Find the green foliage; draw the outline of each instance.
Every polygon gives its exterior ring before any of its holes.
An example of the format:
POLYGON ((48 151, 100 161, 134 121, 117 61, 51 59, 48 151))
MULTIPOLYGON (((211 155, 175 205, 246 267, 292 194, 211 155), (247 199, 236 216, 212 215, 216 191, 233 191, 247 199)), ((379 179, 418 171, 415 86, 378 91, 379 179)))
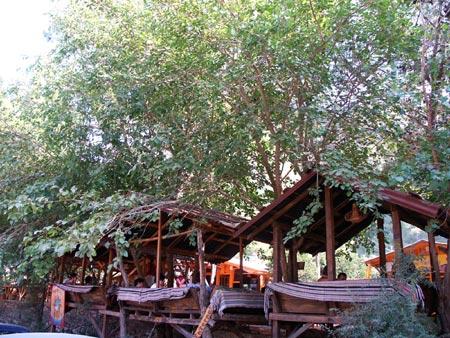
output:
MULTIPOLYGON (((436 337, 438 332, 438 328, 432 320, 424 314, 417 312, 417 304, 411 297, 403 295, 399 293, 386 293, 368 304, 356 305, 344 314, 344 321, 342 327, 336 330, 335 335, 338 337, 377 337, 375 338, 390 337, 406 338, 413 337, 436 337)), ((424 282, 424 279, 414 267, 413 261, 413 257, 407 256, 403 256, 395 263, 395 282, 400 283, 409 284, 412 288, 419 282, 424 282)))
POLYGON ((314 199, 305 209, 300 217, 293 221, 293 227, 289 230, 284 239, 285 244, 289 240, 298 237, 307 232, 308 228, 314 221, 314 216, 324 207, 320 201, 320 196, 321 188, 314 188, 309 191, 309 195, 311 195, 314 199))
MULTIPOLYGON (((118 211, 141 203, 143 195, 126 195, 132 190, 154 198, 184 199, 205 206, 249 216, 258 208, 280 194, 308 167, 330 176, 329 184, 347 191, 363 211, 376 210, 375 191, 389 183, 413 190, 432 200, 449 204, 448 192, 445 187, 449 177, 448 116, 448 76, 439 76, 442 63, 448 69, 441 47, 428 58, 436 123, 425 127, 419 67, 421 42, 436 35, 427 20, 411 21, 418 14, 434 19, 439 18, 437 5, 424 2, 411 3, 398 0, 359 1, 211 1, 85 1, 67 1, 62 11, 53 14, 49 35, 56 47, 31 68, 29 82, 4 89, 0 97, 0 269, 41 276, 48 272, 55 258, 78 247, 78 255, 94 255, 96 245, 110 218, 118 211), (358 181, 359 191, 353 191, 350 184, 358 181)), ((289 236, 302 235, 320 206, 316 201, 301 216, 289 236)), ((431 39, 444 46, 449 26, 442 19, 440 39, 431 39)), ((120 247, 126 233, 120 233, 113 239, 120 247)))
POLYGON ((342 328, 337 329, 335 335, 338 337, 350 337, 361 338, 365 337, 380 338, 396 337, 397 338, 410 338, 414 337, 429 338, 437 336, 437 331, 430 319, 423 314, 416 313, 417 306, 412 301, 397 293, 392 294, 391 293, 381 296, 377 299, 367 304, 361 305, 356 305, 345 317, 342 328))

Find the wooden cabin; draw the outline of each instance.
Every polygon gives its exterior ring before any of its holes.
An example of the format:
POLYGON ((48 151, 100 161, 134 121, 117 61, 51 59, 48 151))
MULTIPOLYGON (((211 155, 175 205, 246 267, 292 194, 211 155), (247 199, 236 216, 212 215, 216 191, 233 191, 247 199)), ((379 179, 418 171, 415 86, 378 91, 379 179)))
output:
MULTIPOLYGON (((255 240, 270 244, 273 248, 273 283, 267 285, 265 308, 272 327, 272 337, 279 337, 281 326, 286 329, 290 338, 298 337, 312 325, 320 323, 331 324, 339 323, 340 319, 338 314, 333 311, 339 303, 344 308, 350 304, 369 301, 378 295, 378 290, 385 289, 383 285, 371 287, 372 281, 335 281, 336 275, 335 250, 373 223, 377 223, 379 244, 380 264, 382 271, 386 271, 386 260, 383 219, 377 219, 370 211, 364 215, 347 193, 339 188, 330 186, 325 177, 313 171, 303 173, 301 180, 262 210, 252 219, 236 231, 235 236, 250 241, 255 240), (303 286, 298 284, 298 274, 297 253, 308 253, 313 255, 326 251, 327 274, 328 284, 312 283, 303 286), (308 206, 317 197, 310 191, 319 189, 318 200, 323 206, 313 217, 313 221, 298 238, 282 241, 293 226, 293 221, 302 216, 308 206), (368 290, 375 290, 374 293, 367 294, 368 290), (306 289, 314 291, 305 294, 306 289), (340 292, 348 289, 352 292, 340 292)), ((383 189, 378 193, 379 211, 383 214, 390 215, 392 219, 394 239, 394 250, 398 258, 403 252, 401 221, 409 223, 422 229, 426 228, 431 220, 438 220, 439 226, 433 233, 429 233, 430 249, 434 278, 438 283, 440 278, 438 258, 435 248, 435 236, 440 235, 448 238, 450 233, 447 211, 440 206, 423 200, 414 195, 389 189, 383 189)), ((354 191, 359 191, 355 183, 354 191)))
MULTIPOLYGON (((432 267, 429 243, 427 240, 421 240, 404 247, 403 250, 404 254, 412 256, 415 265, 417 269, 427 276, 430 281, 432 280, 432 267)), ((447 263, 447 244, 442 242, 435 242, 435 250, 437 254, 440 276, 444 277, 445 270, 447 263)), ((366 278, 370 278, 375 271, 382 273, 380 269, 380 256, 375 257, 365 261, 366 267, 366 278)), ((395 252, 392 251, 386 254, 386 273, 388 277, 392 277, 392 269, 395 259, 395 252)))
POLYGON ((270 277, 270 273, 265 263, 260 260, 255 256, 251 256, 248 260, 244 260, 243 265, 243 286, 240 285, 240 262, 238 258, 233 258, 226 262, 220 264, 217 268, 215 281, 215 285, 231 288, 237 288, 242 287, 259 292, 269 281, 270 277))

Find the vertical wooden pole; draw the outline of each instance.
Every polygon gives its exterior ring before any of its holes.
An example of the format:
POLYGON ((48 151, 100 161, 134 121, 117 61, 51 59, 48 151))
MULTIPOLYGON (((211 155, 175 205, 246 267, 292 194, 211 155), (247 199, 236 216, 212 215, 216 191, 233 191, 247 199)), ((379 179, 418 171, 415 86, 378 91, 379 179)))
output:
POLYGON ((174 271, 173 258, 173 254, 171 254, 167 253, 166 256, 168 272, 168 287, 173 287, 174 285, 174 271))
POLYGON ((281 230, 280 225, 274 222, 273 225, 273 239, 272 243, 273 251, 273 282, 280 282, 281 280, 280 276, 281 274, 280 267, 280 263, 281 255, 280 257, 281 235, 281 230))
POLYGON ((122 305, 120 301, 119 304, 119 316, 120 334, 119 332, 120 338, 126 338, 127 336, 126 330, 127 332, 126 325, 126 312, 123 306, 123 303, 122 305))
POLYGON ((377 230, 378 246, 379 250, 380 268, 381 276, 383 277, 387 277, 386 262, 386 251, 385 246, 384 225, 384 220, 384 218, 377 219, 377 230))
MULTIPOLYGON (((113 249, 111 248, 109 248, 109 251, 108 262, 106 266, 106 271, 108 271, 108 267, 112 264, 113 258, 113 249)), ((107 274, 106 286, 109 287, 112 285, 112 267, 107 274)))
POLYGON ((441 283, 439 264, 438 257, 436 249, 435 238, 434 234, 430 232, 428 232, 429 251, 430 253, 430 265, 431 269, 430 269, 432 281, 434 281, 438 287, 438 289, 441 283))
POLYGON ((396 207, 392 207, 391 215, 392 219, 393 231, 394 244, 395 260, 402 256, 403 252, 403 242, 402 237, 401 222, 399 213, 397 208, 396 207))
POLYGON ((204 244, 203 240, 202 231, 199 229, 197 229, 197 243, 198 257, 200 277, 200 303, 202 316, 204 314, 206 309, 208 300, 207 297, 206 286, 205 282, 206 274, 206 270, 204 258, 204 244))
POLYGON ((60 259, 59 274, 58 279, 58 283, 62 283, 64 280, 64 268, 65 260, 65 256, 62 256, 60 259))
POLYGON ((326 257, 328 273, 328 280, 335 280, 336 276, 335 271, 335 234, 334 213, 333 202, 332 189, 329 187, 325 187, 325 209, 326 231, 326 257))
MULTIPOLYGON (((286 256, 286 252, 284 244, 281 238, 280 245, 280 254, 279 252, 281 259, 281 266, 282 278, 285 282, 289 280, 288 273, 288 265, 286 256)), ((282 233, 281 236, 282 238, 282 233)))
POLYGON ((85 283, 85 274, 86 272, 87 258, 85 254, 82 260, 82 266, 81 281, 81 285, 84 285, 85 283))
POLYGON ((292 246, 289 250, 289 262, 290 272, 289 279, 290 277, 290 282, 298 282, 298 274, 297 255, 297 249, 293 247, 292 246))
POLYGON ((159 282, 161 277, 160 275, 161 265, 161 261, 162 231, 162 219, 163 215, 162 211, 160 211, 158 223, 157 236, 157 245, 156 266, 156 284, 158 288, 159 286, 159 282))
POLYGON ((243 273, 244 275, 243 260, 244 250, 243 245, 243 241, 241 237, 239 239, 239 254, 240 270, 239 268, 240 277, 239 275, 240 288, 243 288, 244 282, 244 278, 243 273))

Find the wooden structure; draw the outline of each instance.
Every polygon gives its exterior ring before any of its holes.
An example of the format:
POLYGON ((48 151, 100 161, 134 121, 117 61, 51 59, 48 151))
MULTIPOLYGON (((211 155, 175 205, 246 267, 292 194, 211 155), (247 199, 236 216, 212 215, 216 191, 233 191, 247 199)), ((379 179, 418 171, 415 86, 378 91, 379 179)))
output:
MULTIPOLYGON (((421 240, 404 247, 403 251, 405 255, 409 255, 413 257, 416 268, 427 276, 430 281, 432 280, 432 265, 430 251, 430 243, 426 240, 421 240)), ((447 243, 435 242, 435 250, 437 254, 440 276, 443 278, 447 262, 447 243)), ((366 267, 366 278, 370 278, 374 269, 380 273, 380 256, 375 257, 365 261, 366 267)), ((386 269, 385 271, 388 277, 392 277, 392 269, 395 259, 395 252, 393 251, 386 253, 386 269)))
MULTIPOLYGON (((96 304, 90 309, 97 310, 104 315, 103 327, 99 336, 105 337, 108 317, 118 317, 120 322, 120 336, 124 338, 127 334, 126 321, 130 319, 166 325, 187 337, 193 336, 183 325, 197 326, 209 303, 209 296, 206 285, 206 262, 217 264, 228 260, 238 253, 243 253, 243 246, 249 242, 234 235, 235 230, 247 220, 242 218, 212 210, 203 209, 196 206, 175 201, 159 201, 121 212, 111 220, 105 235, 98 246, 94 264, 103 272, 96 277, 102 287, 103 299, 97 297, 89 302, 85 298, 94 298, 94 293, 88 293, 75 297, 71 294, 68 302, 75 307, 82 304, 96 304), (174 286, 176 264, 186 263, 191 280, 196 273, 200 277, 197 287, 192 287, 181 297, 173 297, 181 288, 149 288, 154 283, 158 285, 160 280, 165 286, 174 286), (133 282, 138 278, 144 279, 147 285, 143 288, 133 288, 133 282), (129 243, 129 246, 117 247, 115 237, 123 233, 122 244, 129 243), (115 260, 117 268, 109 270, 106 268, 115 260)), ((83 285, 86 268, 89 264, 85 259, 79 260, 72 256, 60 260, 57 280, 61 280, 69 259, 83 277, 78 281, 83 285)))
POLYGON ((232 288, 241 287, 245 287, 252 290, 259 291, 267 284, 270 278, 270 274, 267 267, 255 255, 247 261, 243 262, 242 286, 241 282, 240 263, 238 258, 233 258, 226 262, 220 264, 217 269, 215 280, 215 285, 232 288))
MULTIPOLYGON (((325 185, 326 178, 311 170, 303 174, 301 180, 291 188, 286 191, 235 233, 235 237, 242 237, 248 241, 255 240, 271 244, 273 248, 273 283, 284 282, 298 282, 297 252, 315 255, 319 252, 325 251, 328 270, 328 280, 332 281, 336 279, 335 258, 335 250, 371 224, 376 219, 372 213, 362 214, 347 195, 345 191, 325 185), (284 243, 283 239, 293 225, 293 221, 301 216, 307 207, 316 197, 311 193, 311 189, 319 189, 319 199, 323 207, 314 216, 314 221, 299 238, 290 240, 284 243)), ((403 252, 401 220, 423 229, 433 220, 440 220, 440 226, 431 236, 434 241, 434 235, 440 235, 448 237, 450 230, 446 210, 437 205, 421 200, 417 196, 388 189, 382 189, 379 193, 378 199, 380 204, 379 211, 384 214, 390 214, 393 222, 394 247, 398 258, 403 252)), ((274 304, 273 312, 268 316, 272 326, 273 337, 280 337, 280 325, 291 322, 308 324, 321 323, 334 323, 336 319, 331 313, 321 313, 309 318, 303 316, 315 311, 310 308, 293 313, 285 313, 285 306, 294 304, 294 299, 285 300, 280 299, 281 304, 274 304)), ((384 237, 380 231, 379 244, 382 270, 385 271, 384 237)), ((298 337, 307 326, 302 326, 296 330, 292 331, 290 337, 298 337)), ((436 252, 434 252, 433 270, 438 271, 436 252)), ((383 230, 382 220, 378 220, 378 229, 383 230)), ((311 308, 323 305, 313 302, 311 308)), ((430 251, 435 247, 431 244, 430 251)), ((359 190, 355 183, 355 190, 359 190)))

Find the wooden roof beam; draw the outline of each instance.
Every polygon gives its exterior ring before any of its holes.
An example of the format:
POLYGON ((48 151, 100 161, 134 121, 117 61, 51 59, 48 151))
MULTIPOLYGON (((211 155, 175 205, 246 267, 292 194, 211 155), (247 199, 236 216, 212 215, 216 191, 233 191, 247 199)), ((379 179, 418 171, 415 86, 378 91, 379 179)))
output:
POLYGON ((247 240, 253 240, 256 236, 257 235, 271 225, 272 222, 275 221, 284 214, 291 208, 296 204, 305 198, 309 195, 309 191, 307 190, 302 193, 296 197, 273 215, 265 222, 259 227, 252 232, 247 238, 249 239, 247 240))

